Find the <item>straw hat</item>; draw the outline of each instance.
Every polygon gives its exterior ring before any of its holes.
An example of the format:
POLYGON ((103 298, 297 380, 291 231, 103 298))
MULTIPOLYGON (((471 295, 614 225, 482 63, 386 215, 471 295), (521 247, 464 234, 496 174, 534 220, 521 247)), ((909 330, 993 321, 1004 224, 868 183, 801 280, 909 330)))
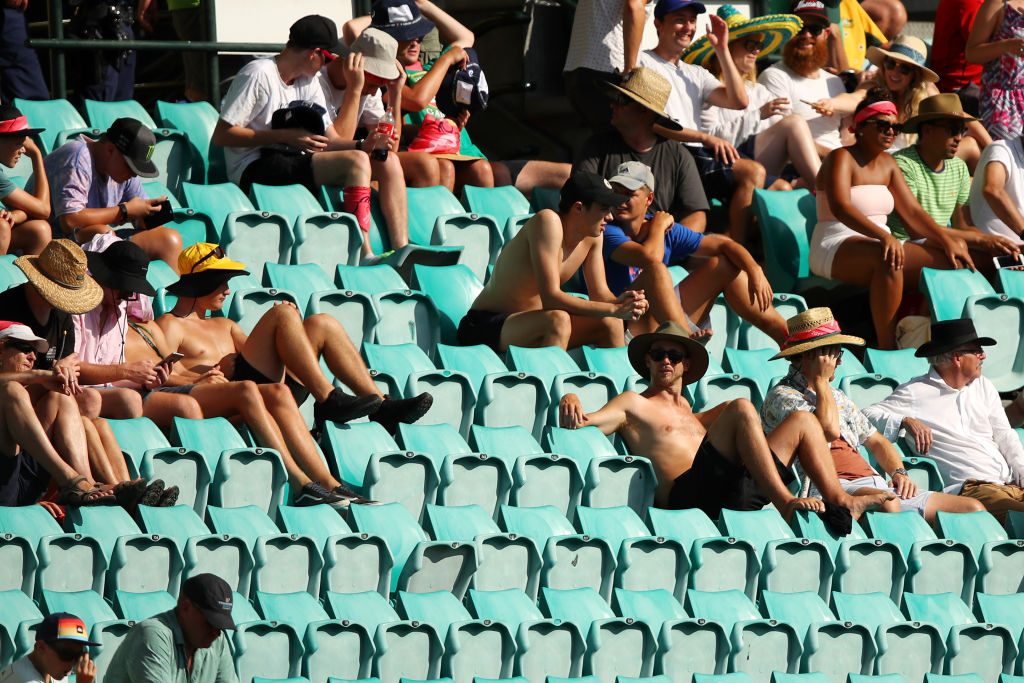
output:
POLYGON ((864 346, 865 342, 863 338, 843 334, 830 309, 826 307, 810 308, 787 320, 788 336, 781 349, 771 360, 797 355, 816 348, 839 345, 854 346, 864 346))
POLYGON ((928 50, 924 41, 917 37, 900 35, 893 40, 887 50, 873 46, 867 50, 866 57, 870 63, 882 69, 883 60, 889 58, 921 69, 923 81, 935 83, 940 79, 935 72, 925 66, 928 50))
POLYGON ((628 97, 656 114, 658 118, 656 123, 673 130, 682 130, 682 126, 668 115, 665 110, 672 90, 671 83, 660 74, 648 67, 639 67, 627 74, 623 75, 620 85, 608 84, 610 95, 620 93, 628 97))
POLYGON ((979 120, 964 113, 959 95, 952 93, 942 93, 924 99, 920 102, 917 115, 907 120, 904 124, 904 131, 908 133, 917 133, 919 124, 936 120, 951 119, 966 123, 979 120))
MULTIPOLYGON (((760 58, 772 53, 798 33, 802 26, 802 20, 793 14, 776 14, 748 19, 741 14, 731 5, 724 5, 717 10, 717 15, 724 20, 728 27, 730 43, 753 35, 763 35, 763 46, 760 52, 760 58)), ((681 55, 683 61, 705 67, 710 59, 716 53, 705 35, 693 42, 681 55)))
POLYGON ((649 377, 649 372, 645 359, 646 355, 654 343, 661 341, 668 341, 681 344, 685 347, 688 357, 689 365, 681 380, 684 385, 696 382, 706 373, 709 363, 708 353, 704 346, 691 338, 678 323, 670 321, 661 324, 655 332, 638 335, 631 340, 628 346, 628 358, 633 368, 643 377, 649 377))
POLYGON ((87 258, 85 252, 75 243, 66 239, 57 239, 50 241, 38 256, 21 256, 13 263, 23 271, 29 281, 49 304, 55 308, 72 314, 80 314, 93 310, 100 302, 104 292, 95 280, 87 274, 87 258))

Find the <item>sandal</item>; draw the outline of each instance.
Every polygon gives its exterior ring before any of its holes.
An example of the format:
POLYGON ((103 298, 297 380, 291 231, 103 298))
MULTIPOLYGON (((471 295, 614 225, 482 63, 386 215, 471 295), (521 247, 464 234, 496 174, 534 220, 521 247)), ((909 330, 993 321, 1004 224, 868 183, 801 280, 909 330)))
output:
POLYGON ((61 505, 78 506, 82 507, 89 506, 108 506, 117 504, 116 497, 109 492, 101 490, 94 485, 89 489, 85 489, 79 486, 83 482, 88 485, 88 481, 84 475, 78 475, 59 488, 56 502, 61 505))

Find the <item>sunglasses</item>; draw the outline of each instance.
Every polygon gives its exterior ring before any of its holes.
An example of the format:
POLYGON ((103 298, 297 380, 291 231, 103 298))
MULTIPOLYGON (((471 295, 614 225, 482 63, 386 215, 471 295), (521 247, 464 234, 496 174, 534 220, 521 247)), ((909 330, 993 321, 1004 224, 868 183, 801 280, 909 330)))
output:
POLYGON ((764 47, 764 41, 755 39, 747 39, 741 43, 743 48, 748 52, 760 52, 764 47))
POLYGON ((17 340, 8 340, 5 345, 7 347, 26 354, 31 353, 36 353, 36 348, 33 342, 17 340))
POLYGON ((216 258, 218 259, 225 258, 225 252, 222 246, 217 246, 216 248, 201 258, 190 268, 189 273, 194 273, 197 267, 204 262, 211 259, 216 258))
POLYGON ((887 70, 898 70, 903 75, 909 75, 913 73, 915 69, 915 67, 909 64, 895 60, 891 58, 887 58, 883 60, 883 67, 887 70))
POLYGON ((968 131, 968 127, 958 122, 950 121, 945 122, 936 122, 924 125, 931 125, 942 129, 948 132, 951 137, 961 137, 966 135, 968 131))
POLYGON ((880 119, 873 119, 864 123, 873 125, 878 129, 879 133, 886 134, 891 133, 895 135, 900 135, 903 131, 904 125, 900 123, 895 123, 880 119))
POLYGON ((818 22, 809 23, 805 22, 798 34, 806 32, 813 37, 817 37, 821 35, 827 27, 826 25, 818 22))
POLYGON ((667 358, 671 364, 675 365, 688 358, 685 352, 671 349, 650 349, 647 354, 654 362, 661 362, 667 358))
POLYGON ((981 356, 985 353, 983 349, 960 349, 953 352, 954 354, 959 355, 970 355, 981 356))
POLYGON ((62 647, 55 644, 50 644, 50 647, 59 659, 65 662, 73 662, 82 657, 85 652, 84 648, 62 647))

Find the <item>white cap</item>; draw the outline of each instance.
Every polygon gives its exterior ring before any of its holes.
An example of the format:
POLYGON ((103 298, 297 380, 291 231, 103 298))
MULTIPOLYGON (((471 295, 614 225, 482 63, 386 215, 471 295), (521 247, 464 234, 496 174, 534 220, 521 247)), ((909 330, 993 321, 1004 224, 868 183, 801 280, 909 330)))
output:
POLYGON ((610 180, 611 183, 619 184, 632 191, 644 186, 646 186, 649 190, 654 191, 655 180, 653 173, 649 167, 643 163, 638 161, 629 161, 621 164, 616 168, 616 173, 610 180))
POLYGON ((4 339, 12 339, 29 342, 34 342, 36 351, 40 353, 45 353, 49 348, 49 343, 44 339, 35 335, 29 327, 23 324, 9 321, 0 321, 0 342, 4 339))

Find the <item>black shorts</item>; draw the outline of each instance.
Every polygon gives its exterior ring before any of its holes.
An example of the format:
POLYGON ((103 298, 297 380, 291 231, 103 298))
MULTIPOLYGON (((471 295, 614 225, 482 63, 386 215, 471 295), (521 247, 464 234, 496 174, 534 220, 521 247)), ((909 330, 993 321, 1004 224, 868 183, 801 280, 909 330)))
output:
POLYGON ((500 344, 501 331, 506 320, 512 314, 470 309, 459 323, 457 334, 459 345, 467 346, 483 344, 489 346, 497 353, 501 353, 500 344))
MULTIPOLYGON (((249 363, 240 352, 236 357, 234 371, 230 381, 251 381, 258 385, 279 383, 279 380, 271 379, 249 363)), ((284 383, 290 390, 297 406, 301 406, 311 393, 299 382, 286 373, 284 379, 284 383)))
MULTIPOLYGON (((746 468, 730 461, 720 454, 706 436, 698 449, 691 468, 677 478, 669 494, 668 509, 700 508, 712 519, 716 519, 723 508, 739 510, 755 510, 763 507, 770 502, 746 468)), ((792 472, 772 453, 777 471, 785 484, 795 479, 792 472)))
POLYGON ((313 178, 312 155, 267 148, 261 150, 260 158, 252 162, 244 169, 239 182, 241 190, 248 194, 253 183, 275 186, 298 184, 304 185, 315 195, 318 191, 313 178))
POLYGON ((13 456, 5 454, 0 454, 0 506, 10 507, 30 505, 35 504, 46 491, 51 477, 40 464, 28 454, 23 451, 19 455, 13 456))
POLYGON ((171 394, 186 395, 190 394, 195 385, 193 384, 184 384, 186 385, 162 386, 152 390, 147 389, 144 387, 139 390, 142 395, 144 401, 148 399, 153 393, 171 394))
MULTIPOLYGON (((716 159, 712 151, 704 147, 685 145, 686 149, 691 153, 699 171, 706 196, 710 199, 718 199, 727 205, 736 187, 735 175, 732 166, 716 159)), ((738 149, 742 158, 752 159, 753 145, 753 136, 738 149)), ((763 186, 765 190, 777 180, 779 176, 767 175, 763 186)))

